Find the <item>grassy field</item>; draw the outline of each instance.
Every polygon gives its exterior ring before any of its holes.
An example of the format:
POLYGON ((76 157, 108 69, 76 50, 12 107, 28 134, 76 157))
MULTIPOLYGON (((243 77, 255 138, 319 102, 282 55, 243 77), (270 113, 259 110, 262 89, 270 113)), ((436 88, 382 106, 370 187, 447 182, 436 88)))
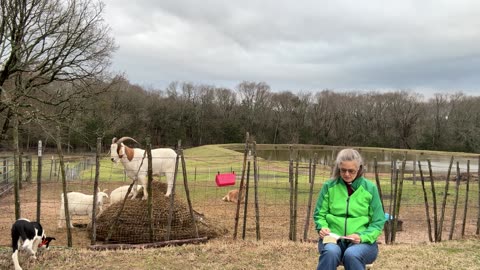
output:
MULTIPOLYGON (((213 222, 228 228, 228 233, 204 244, 148 249, 105 251, 91 251, 86 248, 91 242, 86 228, 74 228, 73 233, 73 248, 66 248, 65 229, 56 229, 57 218, 61 188, 60 182, 55 180, 47 181, 42 189, 42 223, 47 229, 47 234, 56 236, 58 240, 53 242, 51 250, 42 254, 36 262, 29 261, 24 254, 20 258, 21 264, 26 269, 181 269, 189 268, 196 269, 315 269, 318 257, 316 243, 288 241, 289 219, 289 203, 288 162, 258 160, 260 170, 259 193, 262 241, 255 241, 252 190, 250 196, 245 240, 232 240, 232 230, 236 205, 220 201, 226 192, 234 187, 215 187, 214 176, 219 172, 235 171, 238 176, 242 174, 243 154, 216 145, 193 148, 185 150, 186 169, 194 209, 202 213, 213 222)), ((463 213, 465 184, 459 189, 460 196, 454 240, 434 244, 428 242, 423 194, 420 182, 405 181, 400 216, 404 220, 403 231, 398 232, 396 245, 384 245, 383 234, 380 238, 380 254, 373 269, 480 269, 479 238, 474 235, 478 208, 478 180, 472 184, 469 199, 469 210, 465 238, 461 236, 459 230, 463 213)), ((14 219, 13 194, 0 198, 0 234, 9 236, 0 239, 0 269, 12 269, 9 230, 14 219)), ((101 160, 100 175, 100 187, 111 190, 119 185, 130 183, 125 180, 122 165, 114 166, 106 156, 101 160)), ((299 209, 298 235, 303 233, 303 221, 309 189, 308 174, 300 169, 298 189, 299 209)), ((21 189, 22 216, 35 220, 36 187, 35 183, 21 189)), ((94 170, 89 168, 82 171, 82 180, 68 181, 68 189, 91 194, 94 170)), ((314 190, 314 201, 322 183, 328 179, 330 167, 318 165, 314 190)), ((380 180, 384 194, 389 194, 391 187, 388 174, 382 174, 380 180)), ((452 210, 447 208, 443 239, 448 239, 452 210)), ((182 173, 178 174, 176 195, 185 196, 182 173)), ((44 162, 44 176, 49 178, 55 166, 44 162)), ((450 182, 448 205, 454 201, 454 185, 450 182)), ((434 183, 440 199, 444 186, 444 181, 434 183)), ((315 240, 315 233, 310 223, 309 240, 315 240)), ((430 194, 431 187, 428 181, 425 187, 430 194)), ((374 175, 370 172, 367 177, 374 181, 374 175)), ((385 204, 388 210, 389 199, 385 199, 385 204)), ((253 170, 249 181, 253 181, 253 170)))

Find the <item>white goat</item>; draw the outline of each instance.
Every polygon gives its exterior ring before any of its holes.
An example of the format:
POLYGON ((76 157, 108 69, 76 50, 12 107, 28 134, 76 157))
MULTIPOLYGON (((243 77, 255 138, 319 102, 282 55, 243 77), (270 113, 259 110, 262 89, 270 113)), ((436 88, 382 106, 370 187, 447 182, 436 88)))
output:
MULTIPOLYGON (((135 182, 135 186, 132 190, 132 200, 136 197, 138 188, 137 185, 139 184, 143 186, 143 200, 148 199, 148 194, 146 186, 147 182, 148 158, 145 150, 138 148, 131 148, 122 144, 126 140, 131 140, 137 143, 137 141, 129 137, 123 137, 119 139, 113 138, 111 146, 111 158, 112 162, 118 163, 120 160, 123 165, 127 176, 135 182)), ((167 181, 167 191, 165 196, 170 196, 173 187, 176 159, 177 155, 175 151, 169 148, 159 148, 151 150, 152 160, 152 174, 155 175, 165 174, 167 181)))
MULTIPOLYGON (((119 187, 114 190, 110 193, 110 205, 114 204, 114 203, 123 201, 130 185, 125 185, 120 187, 119 187)), ((137 193, 141 190, 142 186, 138 185, 137 186, 137 193)), ((132 189, 130 193, 129 194, 129 198, 131 198, 133 194, 133 186, 132 189)))
MULTIPOLYGON (((70 228, 73 228, 72 219, 72 215, 81 216, 87 216, 91 218, 93 210, 93 195, 88 195, 78 192, 67 192, 68 203, 68 207, 70 219, 70 228)), ((104 192, 107 190, 102 191, 98 190, 97 195, 97 201, 96 206, 98 209, 97 216, 103 212, 103 202, 104 198, 108 198, 108 195, 104 192)), ((62 192, 61 199, 61 203, 60 207, 58 224, 58 228, 62 228, 65 221, 64 196, 62 192)))

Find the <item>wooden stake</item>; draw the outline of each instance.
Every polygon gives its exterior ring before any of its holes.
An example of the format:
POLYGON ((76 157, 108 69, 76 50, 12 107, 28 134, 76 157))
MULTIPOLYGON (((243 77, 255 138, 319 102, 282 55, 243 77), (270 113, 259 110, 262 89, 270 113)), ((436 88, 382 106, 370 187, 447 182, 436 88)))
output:
POLYGON ((294 179, 293 158, 292 147, 290 144, 289 148, 290 152, 289 165, 289 174, 290 194, 290 201, 289 199, 290 205, 290 214, 289 233, 289 240, 293 240, 294 236, 293 235, 293 197, 294 197, 293 193, 294 183, 294 179))
POLYGON ((432 233, 431 223, 429 211, 428 199, 425 186, 425 180, 424 178, 420 160, 418 162, 420 177, 421 177, 422 189, 423 190, 425 206, 426 210, 426 215, 428 230, 429 241, 432 242, 433 242, 432 233))
POLYGON ((477 210, 478 208, 477 218, 477 222, 476 235, 479 235, 480 233, 480 157, 479 155, 478 159, 477 176, 478 181, 477 179, 478 187, 478 205, 477 210))
POLYGON ((171 226, 173 220, 174 200, 175 194, 175 190, 177 175, 178 172, 179 156, 177 152, 175 167, 172 191, 170 195, 170 202, 168 220, 167 229, 166 233, 165 240, 168 241, 170 240, 171 226))
POLYGON ((68 206, 67 186, 65 168, 64 159, 61 142, 61 138, 60 127, 57 126, 57 150, 59 157, 60 164, 59 168, 61 173, 64 202, 65 219, 67 231, 67 245, 68 247, 72 247, 72 237, 70 225, 70 218, 68 206))
POLYGON ((152 184, 153 178, 153 173, 152 162, 153 164, 151 149, 151 141, 150 137, 146 137, 146 149, 148 161, 147 162, 147 194, 149 195, 147 199, 147 217, 149 224, 149 238, 150 242, 153 242, 154 236, 154 231, 153 208, 153 204, 152 206, 153 198, 152 184))
POLYGON ((258 169, 257 158, 256 147, 256 143, 254 140, 253 144, 253 148, 254 168, 254 185, 255 203, 255 207, 256 227, 256 238, 258 242, 261 239, 260 228, 260 214, 259 209, 258 188, 258 169))
MULTIPOLYGON (((94 182, 93 201, 92 203, 96 206, 96 203, 93 203, 97 201, 97 196, 99 176, 100 165, 101 145, 102 138, 98 137, 100 138, 97 138, 96 151, 96 170, 94 182)), ((92 224, 92 234, 91 245, 95 244, 96 240, 96 208, 98 207, 93 207, 92 210, 92 218, 91 216, 92 224)))
POLYGON ((43 152, 42 146, 42 142, 40 139, 38 142, 38 155, 37 174, 37 210, 36 217, 37 222, 41 222, 41 189, 42 169, 42 150, 43 152))
POLYGON ((456 215, 458 203, 459 195, 460 177, 461 177, 460 174, 459 162, 457 160, 457 172, 456 179, 455 198, 454 206, 451 224, 450 232, 449 236, 449 240, 452 240, 455 226, 456 219, 456 215))
POLYGON ((181 147, 178 151, 179 156, 180 154, 181 159, 182 171, 183 175, 184 185, 187 201, 189 209, 190 216, 192 220, 192 223, 194 227, 196 237, 198 238, 199 237, 198 228, 196 222, 196 220, 193 213, 193 209, 191 201, 189 187, 187 177, 187 172, 186 165, 183 153, 183 149, 181 147))
MULTIPOLYGON (((249 187, 250 171, 251 162, 249 160, 247 163, 247 174, 246 183, 245 194, 244 209, 243 220, 242 237, 243 241, 245 239, 246 231, 247 210, 248 202, 248 191, 249 187)), ((241 201, 241 197, 242 198, 240 191, 239 190, 239 194, 238 201, 242 202, 241 201)), ((242 186, 239 188, 241 189, 244 187, 242 186)))
POLYGON ((462 229, 461 234, 462 238, 463 238, 465 234, 465 230, 467 214, 468 205, 469 193, 470 175, 470 160, 467 160, 467 179, 465 195, 465 201, 463 217, 462 229))
MULTIPOLYGON (((242 193, 242 187, 244 183, 245 174, 247 159, 249 148, 249 134, 247 131, 246 136, 245 143, 244 156, 242 169, 242 173, 240 186, 239 191, 239 196, 241 199, 242 193)), ((236 240, 237 236, 238 224, 239 220, 240 206, 241 205, 240 200, 238 200, 237 205, 235 219, 234 230, 233 239, 236 240)))
POLYGON ((445 212, 447 199, 449 186, 451 171, 452 166, 453 164, 454 156, 452 156, 450 160, 449 166, 446 179, 444 193, 442 204, 440 220, 439 224, 438 235, 436 238, 437 241, 440 242, 442 238, 443 231, 443 227, 445 212))
POLYGON ((435 185, 432 170, 431 163, 430 159, 427 159, 430 177, 431 184, 432 198, 433 211, 434 223, 434 241, 437 242, 438 240, 437 235, 438 237, 438 231, 439 225, 438 227, 437 207, 436 196, 435 185))
POLYGON ((315 153, 313 162, 312 164, 312 160, 310 160, 309 165, 309 195, 307 203, 307 208, 305 221, 303 239, 304 243, 308 238, 308 233, 311 215, 312 204, 313 198, 313 190, 315 181, 315 177, 317 160, 317 153, 315 153))

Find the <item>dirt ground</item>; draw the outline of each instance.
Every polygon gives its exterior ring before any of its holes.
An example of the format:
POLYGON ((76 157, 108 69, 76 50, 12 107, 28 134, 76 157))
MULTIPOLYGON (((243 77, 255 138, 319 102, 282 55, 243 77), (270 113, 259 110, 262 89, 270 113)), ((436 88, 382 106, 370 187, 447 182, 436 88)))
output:
MULTIPOLYGON (((213 195, 204 193, 205 186, 191 187, 192 193, 201 193, 200 199, 196 198, 193 208, 204 215, 207 220, 217 226, 229 228, 227 233, 200 245, 169 246, 161 248, 107 250, 102 252, 86 249, 91 245, 90 232, 85 228, 89 218, 74 218, 73 223, 82 225, 72 229, 73 248, 67 248, 66 228, 57 229, 61 189, 60 183, 44 183, 42 190, 41 221, 48 235, 56 237, 51 246, 50 251, 40 253, 37 260, 30 260, 23 251, 19 257, 21 265, 25 269, 183 269, 279 269, 315 269, 318 255, 312 221, 310 223, 306 242, 302 241, 306 207, 303 202, 299 203, 297 231, 297 242, 289 241, 289 202, 280 200, 266 200, 261 195, 259 204, 261 241, 256 241, 255 218, 254 203, 248 204, 245 231, 243 225, 244 208, 240 209, 240 218, 238 222, 237 241, 233 241, 236 207, 233 203, 221 201, 223 189, 213 195), (246 241, 240 241, 244 236, 246 241)), ((445 269, 477 269, 480 262, 478 258, 478 239, 475 235, 477 209, 471 209, 465 228, 465 239, 461 239, 461 210, 457 215, 457 222, 453 237, 457 241, 443 241, 439 243, 429 243, 424 205, 405 205, 402 209, 403 230, 396 234, 396 245, 385 245, 383 234, 379 239, 380 256, 375 263, 375 269, 445 269)), ((15 215, 13 191, 0 199, 0 233, 9 236, 0 238, 0 269, 13 269, 9 234, 15 215)), ((36 220, 36 185, 25 185, 20 194, 22 216, 32 220, 36 220)), ((93 185, 89 182, 69 182, 69 190, 79 190, 90 195, 93 185)), ((446 220, 442 240, 448 240, 450 221, 446 220)), ((125 182, 108 185, 102 183, 100 188, 112 190, 125 182)))

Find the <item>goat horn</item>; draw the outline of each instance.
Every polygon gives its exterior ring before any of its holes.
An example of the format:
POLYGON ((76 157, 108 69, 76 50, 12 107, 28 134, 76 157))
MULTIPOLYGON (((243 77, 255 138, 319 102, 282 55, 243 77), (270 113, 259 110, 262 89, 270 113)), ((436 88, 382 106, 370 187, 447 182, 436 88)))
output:
POLYGON ((138 144, 141 144, 139 143, 134 139, 130 137, 123 137, 119 139, 115 142, 118 144, 119 144, 125 141, 126 140, 131 140, 138 144))
POLYGON ((116 142, 117 138, 115 136, 112 140, 112 144, 114 144, 116 142))

